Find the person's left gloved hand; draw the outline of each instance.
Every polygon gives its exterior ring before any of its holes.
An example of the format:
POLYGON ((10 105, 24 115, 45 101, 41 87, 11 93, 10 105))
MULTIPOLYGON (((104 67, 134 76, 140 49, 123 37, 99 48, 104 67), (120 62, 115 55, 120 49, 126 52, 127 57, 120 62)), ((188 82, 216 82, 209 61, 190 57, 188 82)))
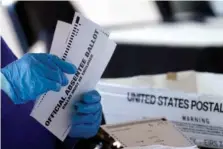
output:
POLYGON ((102 118, 102 107, 100 102, 101 98, 100 94, 97 91, 93 90, 95 91, 91 91, 84 94, 82 99, 74 105, 75 110, 75 114, 73 115, 72 122, 72 126, 69 136, 75 138, 88 138, 92 137, 96 135, 100 126, 102 118))
POLYGON ((22 58, 15 61, 9 64, 2 69, 0 73, 1 77, 1 84, 2 84, 1 88, 10 98, 15 104, 23 104, 36 99, 41 95, 49 91, 54 91, 59 92, 62 86, 66 86, 69 82, 65 74, 65 73, 70 74, 74 74, 76 71, 76 67, 72 64, 69 63, 62 60, 58 57, 54 55, 42 53, 26 53, 22 58))

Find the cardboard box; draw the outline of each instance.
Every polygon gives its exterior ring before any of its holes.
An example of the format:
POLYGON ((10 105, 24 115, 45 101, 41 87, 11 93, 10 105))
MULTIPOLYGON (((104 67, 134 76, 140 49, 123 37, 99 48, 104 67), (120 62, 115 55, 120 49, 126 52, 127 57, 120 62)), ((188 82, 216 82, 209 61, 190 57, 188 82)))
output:
POLYGON ((160 119, 156 118, 158 119, 146 119, 138 121, 135 121, 124 123, 105 125, 101 126, 102 130, 103 130, 115 140, 119 142, 120 142, 122 147, 146 146, 153 145, 163 145, 177 147, 187 147, 195 145, 186 137, 170 122, 163 118, 164 119, 160 119))
POLYGON ((138 76, 129 78, 107 79, 101 80, 97 87, 102 96, 102 102, 105 119, 108 124, 112 124, 116 123, 142 119, 145 117, 155 118, 153 117, 165 117, 172 122, 187 136, 198 146, 214 148, 223 148, 223 93, 223 75, 207 73, 197 73, 193 71, 187 71, 185 72, 179 72, 174 75, 173 74, 169 75, 164 74, 156 75, 138 76))

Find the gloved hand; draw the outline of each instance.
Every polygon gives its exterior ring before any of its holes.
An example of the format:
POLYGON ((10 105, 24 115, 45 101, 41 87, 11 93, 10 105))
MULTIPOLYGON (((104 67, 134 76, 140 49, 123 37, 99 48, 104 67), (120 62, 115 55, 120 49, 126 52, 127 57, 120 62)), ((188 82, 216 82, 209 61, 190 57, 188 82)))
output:
POLYGON ((93 90, 95 91, 91 91, 84 94, 82 99, 74 105, 75 110, 75 114, 73 115, 72 122, 72 126, 69 136, 75 138, 88 138, 92 137, 97 134, 99 128, 101 123, 102 117, 102 107, 100 103, 101 98, 100 94, 97 91, 93 90))
POLYGON ((64 73, 72 74, 76 72, 76 67, 69 63, 63 61, 56 56, 48 54, 26 54, 20 59, 11 63, 5 67, 1 71, 1 81, 2 85, 1 87, 12 100, 16 104, 20 104, 25 103, 30 100, 35 100, 38 96, 51 90, 54 91, 59 91, 61 87, 68 84, 68 80, 64 73))

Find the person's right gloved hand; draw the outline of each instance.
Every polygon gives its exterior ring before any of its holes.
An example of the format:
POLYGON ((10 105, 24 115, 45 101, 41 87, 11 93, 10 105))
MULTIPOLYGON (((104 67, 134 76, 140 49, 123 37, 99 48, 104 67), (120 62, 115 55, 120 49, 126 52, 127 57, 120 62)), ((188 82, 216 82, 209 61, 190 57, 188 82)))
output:
POLYGON ((95 90, 92 90, 92 91, 84 93, 81 99, 77 102, 75 102, 74 107, 75 110, 72 116, 72 126, 70 131, 69 136, 73 138, 84 138, 86 139, 92 137, 96 135, 100 127, 101 122, 102 118, 102 112, 101 97, 99 93, 95 90))
POLYGON ((76 67, 71 64, 61 60, 61 59, 54 55, 41 53, 42 54, 26 54, 20 59, 11 63, 2 69, 1 70, 1 87, 6 94, 10 97, 15 104, 20 104, 25 103, 30 100, 35 100, 38 96, 51 90, 54 91, 58 91, 62 88, 60 87, 68 84, 68 80, 64 73, 73 74, 76 72, 76 67))

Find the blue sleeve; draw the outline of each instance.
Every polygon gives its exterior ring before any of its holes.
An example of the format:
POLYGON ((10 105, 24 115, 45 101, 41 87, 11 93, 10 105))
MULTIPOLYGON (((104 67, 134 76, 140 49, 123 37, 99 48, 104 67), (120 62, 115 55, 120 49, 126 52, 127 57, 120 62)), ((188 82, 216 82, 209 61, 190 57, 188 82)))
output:
MULTIPOLYGON (((2 37, 1 39, 1 68, 2 68, 14 61, 17 60, 17 57, 13 54, 11 50, 6 43, 2 37)), ((15 105, 11 102, 11 101, 8 95, 1 89, 1 101, 2 107, 1 118, 6 117, 4 116, 11 112, 15 105)), ((69 149, 73 148, 75 144, 76 144, 78 140, 71 138, 67 137, 67 139, 62 143, 61 148, 68 149, 69 149)))
MULTIPOLYGON (((0 35, 1 41, 1 68, 2 68, 14 61, 17 60, 17 57, 13 54, 11 50, 6 43, 2 37, 0 35)), ((1 113, 2 117, 8 112, 6 111, 10 111, 10 108, 8 108, 11 107, 13 105, 8 95, 1 89, 1 100, 2 98, 1 103, 3 108, 6 103, 8 106, 8 104, 10 105, 6 110, 4 107, 2 110, 2 115, 1 113)), ((1 78, 2 80, 2 75, 1 78)))
MULTIPOLYGON (((11 49, 10 49, 2 37, 1 38, 1 68, 3 68, 7 65, 16 60, 17 60, 16 56, 12 53, 11 49)), ((0 75, 1 79, 1 85, 4 85, 2 86, 1 87, 1 94, 3 94, 2 90, 4 90, 6 92, 2 87, 4 86, 5 90, 7 88, 9 91, 10 89, 9 90, 10 86, 9 88, 10 85, 9 84, 1 73, 0 75)), ((7 95, 10 96, 9 92, 7 95)), ((2 96, 5 98, 6 98, 6 96, 2 96)))
POLYGON ((17 57, 13 54, 11 50, 6 43, 2 37, 1 38, 1 68, 5 67, 5 66, 14 61, 17 60, 17 57))

